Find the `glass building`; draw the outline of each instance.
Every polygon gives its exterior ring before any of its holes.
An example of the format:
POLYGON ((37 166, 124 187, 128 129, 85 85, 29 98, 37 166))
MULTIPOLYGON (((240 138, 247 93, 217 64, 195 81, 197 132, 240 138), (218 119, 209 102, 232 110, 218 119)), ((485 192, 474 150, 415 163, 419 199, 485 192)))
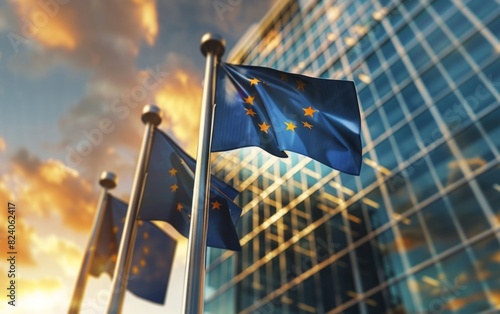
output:
POLYGON ((308 1, 280 1, 258 25, 248 31, 228 57, 229 62, 264 66, 324 78, 355 80, 362 118, 363 164, 360 177, 344 175, 306 157, 290 153, 289 159, 278 159, 257 148, 232 151, 213 156, 213 173, 241 190, 238 200, 244 211, 238 227, 243 249, 240 253, 211 249, 208 256, 205 309, 207 313, 399 313, 500 313, 500 2, 493 0, 313 0, 308 1))

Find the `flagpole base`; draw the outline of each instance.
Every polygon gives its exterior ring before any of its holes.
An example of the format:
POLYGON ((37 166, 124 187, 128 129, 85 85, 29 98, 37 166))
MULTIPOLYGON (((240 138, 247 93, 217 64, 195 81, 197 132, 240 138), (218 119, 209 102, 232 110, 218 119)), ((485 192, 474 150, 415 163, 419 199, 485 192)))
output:
POLYGON ((207 56, 207 53, 210 52, 214 54, 217 58, 218 60, 221 58, 225 51, 225 40, 220 36, 215 34, 209 33, 207 33, 201 37, 201 51, 204 56, 207 56))
POLYGON ((150 123, 155 126, 159 125, 160 124, 162 119, 161 116, 161 112, 160 108, 155 105, 148 105, 143 108, 143 112, 141 118, 144 124, 146 124, 150 123))
POLYGON ((103 171, 99 180, 99 185, 104 188, 108 189, 112 189, 116 187, 117 183, 117 179, 116 174, 112 172, 104 171, 104 173, 103 171))

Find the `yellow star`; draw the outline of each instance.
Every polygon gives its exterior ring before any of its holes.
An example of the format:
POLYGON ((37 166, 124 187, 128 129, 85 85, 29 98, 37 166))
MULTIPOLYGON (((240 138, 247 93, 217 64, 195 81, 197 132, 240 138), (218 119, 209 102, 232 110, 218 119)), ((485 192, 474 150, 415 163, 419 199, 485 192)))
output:
POLYGON ((263 124, 258 124, 260 128, 260 131, 267 133, 268 133, 268 129, 270 128, 270 124, 269 126, 266 122, 261 123, 263 124))
POLYGON ((111 258, 112 262, 116 262, 117 258, 117 255, 115 254, 113 254, 111 258))
POLYGON ((147 255, 148 253, 149 255, 150 250, 148 246, 145 246, 143 249, 143 253, 147 255))
POLYGON ((248 97, 244 98, 246 104, 248 104, 253 105, 254 99, 255 97, 249 95, 248 97))
POLYGON ((288 81, 288 79, 287 74, 283 73, 281 73, 281 81, 288 81))
POLYGON ((139 272, 139 268, 137 266, 133 266, 132 271, 134 275, 137 275, 139 272))
POLYGON ((294 132, 294 130, 296 127, 297 126, 292 123, 294 122, 283 122, 285 123, 287 127, 286 130, 292 130, 290 131, 294 132))
POLYGON ((148 232, 144 232, 143 234, 143 238, 146 239, 150 238, 149 237, 149 233, 148 232))
POLYGON ((138 223, 137 224, 141 227, 143 225, 143 221, 138 221, 138 223))
POLYGON ((313 117, 313 114, 318 111, 314 109, 313 110, 312 106, 307 107, 309 108, 301 108, 303 109, 305 113, 304 112, 304 116, 309 116, 313 117))
POLYGON ((212 209, 221 209, 221 206, 222 204, 216 200, 216 201, 211 203, 212 205, 212 209))
POLYGON ((171 176, 175 176, 177 172, 178 171, 174 168, 173 168, 169 170, 169 172, 171 176))
POLYGON ((143 259, 140 260, 140 265, 141 267, 145 267, 146 265, 146 261, 143 259))
POLYGON ((176 207, 177 211, 181 211, 183 208, 181 203, 177 203, 177 209, 176 207))
POLYGON ((261 82, 261 81, 255 78, 251 78, 253 79, 250 79, 250 86, 257 85, 259 85, 257 84, 261 82))
POLYGON ((298 84, 296 89, 299 90, 305 91, 305 89, 304 89, 306 85, 305 84, 305 83, 299 80, 297 80, 297 84, 298 84))
POLYGON ((116 226, 114 226, 112 230, 112 231, 115 235, 118 231, 118 227, 116 226))
POLYGON ((302 123, 305 128, 312 129, 313 125, 312 125, 307 122, 302 122, 302 123))
POLYGON ((172 190, 172 192, 176 192, 178 190, 178 186, 179 185, 175 184, 170 186, 172 190))
POLYGON ((246 112, 246 115, 251 115, 253 118, 257 113, 255 112, 251 109, 244 108, 246 112))

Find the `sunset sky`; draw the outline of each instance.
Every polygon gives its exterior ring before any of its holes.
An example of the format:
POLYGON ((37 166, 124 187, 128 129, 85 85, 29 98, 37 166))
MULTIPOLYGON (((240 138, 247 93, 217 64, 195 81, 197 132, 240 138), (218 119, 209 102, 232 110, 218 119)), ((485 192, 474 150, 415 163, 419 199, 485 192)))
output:
MULTIPOLYGON (((17 288, 18 296, 16 309, 6 306, 5 292, 0 298, 0 313, 66 313, 90 230, 99 192, 97 181, 100 173, 106 169, 118 174, 119 182, 114 194, 126 201, 130 192, 137 154, 143 130, 140 113, 144 104, 155 103, 165 111, 161 128, 174 137, 193 156, 196 150, 204 61, 199 46, 200 37, 207 32, 216 32, 226 39, 228 52, 253 23, 258 22, 274 3, 269 0, 239 1, 231 0, 212 1, 134 0, 79 1, 62 0, 1 0, 0 8, 0 196, 4 209, 0 211, 0 288, 4 291, 7 287, 6 240, 7 200, 16 204, 17 288)), ((165 308, 142 301, 130 294, 126 296, 124 313, 137 313, 139 309, 154 313, 180 313, 186 240, 179 244, 165 308)), ((82 313, 103 313, 106 306, 110 283, 109 278, 104 275, 98 279, 90 278, 82 313)))

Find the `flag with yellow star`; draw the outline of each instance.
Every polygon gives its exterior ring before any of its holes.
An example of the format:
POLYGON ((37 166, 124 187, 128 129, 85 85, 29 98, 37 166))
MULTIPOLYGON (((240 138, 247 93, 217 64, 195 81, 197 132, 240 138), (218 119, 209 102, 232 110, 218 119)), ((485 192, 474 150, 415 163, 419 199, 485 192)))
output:
POLYGON ((350 81, 329 80, 288 73, 264 67, 234 65, 222 63, 218 67, 217 74, 216 101, 212 147, 213 152, 222 151, 251 146, 257 146, 278 157, 287 157, 285 150, 295 152, 312 158, 330 167, 349 174, 359 175, 360 171, 362 151, 360 133, 360 117, 356 91, 354 83, 350 81))
MULTIPOLYGON (((194 173, 196 166, 195 160, 182 150, 176 143, 160 130, 154 131, 143 195, 138 217, 144 220, 161 220, 170 224, 185 237, 189 236, 192 203, 194 183, 194 173)), ((216 177, 211 176, 210 197, 207 239, 207 246, 237 251, 241 249, 238 236, 235 227, 242 211, 233 201, 239 192, 235 189, 216 177)))
MULTIPOLYGON (((127 289, 138 297, 160 304, 164 304, 166 292, 177 242, 153 223, 145 221, 137 221, 138 226, 135 245, 133 249, 132 262, 127 289)), ((90 274, 97 277, 104 273, 108 273, 112 278, 116 261, 127 209, 127 204, 109 194, 108 193, 105 207, 105 211, 95 250, 93 262, 91 266, 90 274)))

